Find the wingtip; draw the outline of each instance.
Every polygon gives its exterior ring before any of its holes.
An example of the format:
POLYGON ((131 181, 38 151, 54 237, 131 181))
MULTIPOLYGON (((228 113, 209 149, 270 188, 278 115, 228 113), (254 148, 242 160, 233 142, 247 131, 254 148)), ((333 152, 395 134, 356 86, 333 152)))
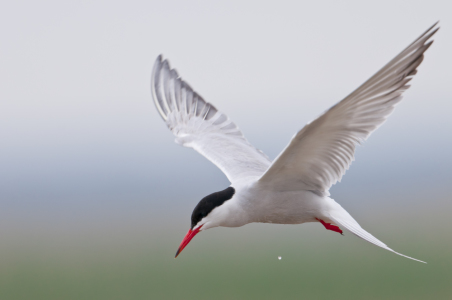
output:
POLYGON ((167 117, 165 111, 162 107, 163 103, 162 102, 161 104, 162 100, 159 100, 158 90, 160 85, 161 85, 161 80, 160 75, 161 77, 162 68, 164 68, 166 61, 166 60, 162 61, 163 56, 161 53, 156 59, 152 70, 151 77, 151 94, 157 109, 162 118, 166 121, 167 117))
POLYGON ((176 69, 171 69, 170 72, 172 78, 179 78, 179 75, 176 69))
POLYGON ((168 59, 164 59, 163 56, 163 54, 160 54, 156 59, 155 64, 162 65, 160 64, 166 65, 164 64, 168 65, 168 69, 169 67, 169 61, 168 59))
POLYGON ((156 65, 157 64, 161 64, 163 59, 163 54, 159 54, 159 57, 158 55, 156 59, 155 60, 156 65))
POLYGON ((432 29, 436 28, 435 30, 437 30, 441 27, 437 26, 439 27, 436 26, 438 25, 440 21, 439 20, 435 22, 426 32, 426 33, 431 31, 432 29))
POLYGON ((439 32, 440 27, 437 27, 432 31, 431 36, 433 36, 438 30, 439 32))
POLYGON ((171 68, 170 67, 169 61, 170 60, 166 59, 162 61, 162 68, 167 70, 167 72, 169 72, 171 68))
POLYGON ((436 32, 442 27, 438 26, 438 25, 440 21, 439 20, 433 24, 425 33, 425 35, 429 34, 431 38, 435 33, 436 35, 436 32))
POLYGON ((156 59, 154 63, 154 68, 153 66, 151 81, 153 82, 156 75, 157 72, 158 74, 160 67, 161 69, 162 61, 162 54, 160 54, 156 59))

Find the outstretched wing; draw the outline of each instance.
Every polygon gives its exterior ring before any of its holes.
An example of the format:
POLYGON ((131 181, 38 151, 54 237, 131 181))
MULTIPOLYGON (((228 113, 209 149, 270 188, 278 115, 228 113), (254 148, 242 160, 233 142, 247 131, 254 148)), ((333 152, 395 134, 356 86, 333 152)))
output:
POLYGON ((333 184, 340 180, 353 161, 356 144, 367 139, 369 135, 381 125, 391 113, 396 105, 402 98, 402 93, 409 88, 407 84, 417 72, 416 68, 420 65, 423 60, 425 51, 429 48, 433 41, 428 41, 438 29, 435 24, 373 76, 348 96, 305 127, 294 136, 289 144, 273 163, 259 181, 263 183, 270 183, 275 189, 294 190, 311 190, 328 195, 328 191, 333 184))
POLYGON ((151 81, 151 91, 157 109, 169 128, 176 137, 176 142, 184 146, 192 148, 207 158, 223 171, 231 183, 248 176, 260 176, 267 170, 271 163, 265 154, 251 145, 245 138, 237 126, 224 114, 219 111, 212 105, 206 102, 184 81, 180 78, 175 70, 170 68, 169 61, 163 60, 161 54, 157 59, 154 66, 151 81))

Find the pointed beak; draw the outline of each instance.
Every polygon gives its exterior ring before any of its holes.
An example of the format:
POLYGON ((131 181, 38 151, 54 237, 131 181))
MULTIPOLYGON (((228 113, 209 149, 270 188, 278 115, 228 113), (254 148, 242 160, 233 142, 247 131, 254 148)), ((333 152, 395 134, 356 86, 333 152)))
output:
POLYGON ((193 238, 195 235, 199 233, 201 228, 203 225, 202 225, 194 230, 189 229, 188 233, 186 235, 182 241, 179 247, 175 256, 176 259, 177 257, 193 238))

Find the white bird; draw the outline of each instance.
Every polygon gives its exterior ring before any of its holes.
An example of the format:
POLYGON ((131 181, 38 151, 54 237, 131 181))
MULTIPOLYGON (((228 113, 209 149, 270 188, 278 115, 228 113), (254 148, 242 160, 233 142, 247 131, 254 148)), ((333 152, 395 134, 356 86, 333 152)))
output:
POLYGON ((417 72, 417 68, 423 60, 425 51, 433 44, 430 39, 439 29, 436 23, 373 76, 353 92, 295 134, 288 145, 273 162, 261 151, 252 146, 245 138, 237 126, 226 116, 196 93, 160 55, 155 62, 151 79, 151 91, 157 110, 175 136, 177 143, 196 150, 222 170, 232 184, 226 189, 207 196, 198 203, 191 216, 191 227, 179 247, 176 256, 182 251, 195 235, 202 231, 216 227, 239 227, 252 222, 283 224, 300 224, 308 222, 320 222, 325 228, 342 234, 341 226, 361 238, 375 245, 416 261, 421 261, 396 252, 362 228, 345 209, 330 197, 329 190, 333 184, 339 181, 354 159, 355 146, 364 140, 386 120, 402 97, 402 93, 409 88, 407 84, 417 72))

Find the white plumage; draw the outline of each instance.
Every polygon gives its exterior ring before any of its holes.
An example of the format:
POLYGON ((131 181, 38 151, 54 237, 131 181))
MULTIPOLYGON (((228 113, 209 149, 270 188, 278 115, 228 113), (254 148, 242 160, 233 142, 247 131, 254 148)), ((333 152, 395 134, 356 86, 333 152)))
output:
POLYGON ((299 224, 307 222, 322 222, 327 229, 343 233, 340 229, 330 223, 345 227, 349 231, 373 244, 401 255, 407 257, 392 250, 365 230, 337 203, 329 197, 329 188, 340 180, 353 161, 356 144, 366 140, 372 132, 380 126, 392 112, 396 104, 401 101, 403 92, 409 88, 408 83, 416 73, 424 57, 424 53, 432 43, 430 39, 438 29, 435 24, 373 76, 352 93, 302 129, 293 137, 289 144, 272 163, 263 152, 250 145, 240 130, 227 116, 219 111, 211 104, 206 102, 184 81, 180 78, 175 70, 170 68, 168 61, 159 56, 155 63, 151 80, 151 90, 158 111, 176 138, 176 142, 186 147, 193 148, 220 168, 230 181, 234 191, 232 198, 213 206, 197 220, 179 248, 178 254, 197 232, 218 226, 237 227, 253 222, 289 224, 299 224))
POLYGON ((271 162, 265 154, 252 146, 245 138, 240 130, 226 115, 220 112, 212 105, 206 102, 186 83, 180 78, 175 70, 170 68, 167 60, 163 61, 160 55, 155 62, 151 83, 152 94, 158 110, 170 129, 176 137, 176 142, 186 147, 193 148, 220 168, 232 183, 238 181, 245 176, 260 176, 267 170, 271 162))

